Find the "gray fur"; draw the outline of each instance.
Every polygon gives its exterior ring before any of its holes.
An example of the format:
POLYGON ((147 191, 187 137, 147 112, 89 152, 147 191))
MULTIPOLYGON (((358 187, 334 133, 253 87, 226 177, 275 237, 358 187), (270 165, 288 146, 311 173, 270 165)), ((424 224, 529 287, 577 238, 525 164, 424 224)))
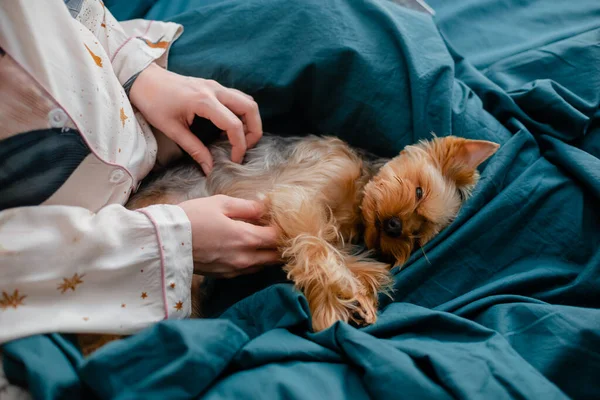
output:
MULTIPOLYGON (((233 180, 260 181, 276 180, 277 174, 288 164, 288 160, 292 158, 299 144, 306 141, 322 140, 317 136, 312 135, 300 137, 285 137, 266 134, 254 148, 248 150, 241 165, 230 161, 231 146, 226 140, 218 141, 209 147, 214 160, 213 169, 208 179, 196 163, 186 162, 167 168, 145 182, 131 199, 130 203, 144 197, 160 194, 165 194, 178 202, 196 198, 206 197, 224 192, 233 180)), ((361 156, 365 161, 373 175, 387 160, 377 158, 365 152, 360 152, 361 156)), ((315 161, 320 158, 320 154, 310 154, 303 159, 308 162, 315 161)))

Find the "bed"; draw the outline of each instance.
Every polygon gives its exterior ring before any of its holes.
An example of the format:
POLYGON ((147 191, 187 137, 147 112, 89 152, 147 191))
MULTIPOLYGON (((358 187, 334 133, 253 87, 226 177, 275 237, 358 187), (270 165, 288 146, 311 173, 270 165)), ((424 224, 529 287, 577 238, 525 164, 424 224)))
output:
POLYGON ((185 33, 173 46, 168 67, 180 73, 212 79, 252 94, 261 107, 265 130, 282 134, 317 133, 336 134, 352 144, 388 156, 421 139, 450 134, 499 142, 503 146, 481 169, 482 178, 474 194, 454 222, 420 252, 415 252, 403 269, 393 269, 395 295, 383 298, 378 323, 361 329, 340 323, 325 331, 313 334, 305 299, 275 271, 214 284, 209 319, 163 322, 127 339, 106 346, 84 359, 70 335, 39 335, 3 345, 5 371, 12 383, 26 386, 35 399, 81 398, 332 399, 483 399, 600 399, 600 52, 600 3, 596 0, 563 1, 525 0, 429 0, 436 17, 403 8, 387 0, 141 0, 105 2, 118 19, 145 18, 177 21, 185 26, 185 33))

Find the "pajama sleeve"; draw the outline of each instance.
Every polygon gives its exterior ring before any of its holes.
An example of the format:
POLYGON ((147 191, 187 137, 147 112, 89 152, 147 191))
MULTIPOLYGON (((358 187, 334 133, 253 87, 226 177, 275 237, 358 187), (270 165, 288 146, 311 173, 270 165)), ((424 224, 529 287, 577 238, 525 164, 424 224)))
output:
POLYGON ((163 68, 167 67, 168 52, 172 43, 180 36, 183 30, 182 26, 174 23, 139 19, 130 21, 118 22, 100 0, 68 0, 66 4, 71 14, 81 24, 95 35, 99 43, 105 50, 109 57, 113 68, 120 82, 128 93, 136 77, 151 63, 155 62, 163 68))
POLYGON ((130 334, 164 318, 182 318, 189 316, 191 308, 190 287, 193 269, 190 226, 189 220, 181 208, 171 205, 150 206, 136 211, 130 211, 119 205, 109 205, 95 214, 83 208, 66 206, 43 206, 15 208, 0 212, 0 335, 0 343, 13 339, 34 334, 50 332, 76 332, 130 334))
MULTIPOLYGON (((166 318, 184 318, 190 314, 191 305, 190 292, 193 268, 190 222, 182 209, 174 205, 151 206, 135 211, 128 210, 121 205, 155 163, 156 142, 143 117, 135 115, 122 86, 137 70, 164 56, 169 45, 153 47, 125 30, 104 11, 101 1, 64 2, 60 0, 0 0, 0 46, 6 54, 0 59, 0 71, 14 80, 0 79, 0 108, 2 160, 2 182, 8 182, 5 192, 18 199, 31 195, 47 184, 55 185, 52 191, 26 201, 14 201, 0 212, 0 343, 28 335, 52 332, 129 334, 166 318), (59 152, 66 143, 75 143, 78 152, 89 155, 79 160, 72 151, 59 152), (63 175, 45 175, 50 164, 67 173, 63 175), (47 137, 55 147, 38 146, 47 137), (20 204, 40 204, 24 207, 20 204)), ((178 25, 156 23, 157 33, 171 42, 180 30, 178 25)), ((147 24, 142 33, 155 35, 150 22, 141 22, 147 24)))

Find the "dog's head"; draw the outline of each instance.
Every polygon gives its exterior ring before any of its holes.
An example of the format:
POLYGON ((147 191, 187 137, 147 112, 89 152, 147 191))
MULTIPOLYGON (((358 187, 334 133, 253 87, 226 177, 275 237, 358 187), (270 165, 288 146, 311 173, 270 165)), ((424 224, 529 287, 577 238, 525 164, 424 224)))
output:
POLYGON ((462 204, 469 196, 479 177, 477 167, 497 151, 499 145, 493 142, 472 140, 450 136, 435 139, 407 147, 396 157, 385 164, 378 173, 365 187, 365 192, 361 207, 365 226, 365 240, 368 248, 379 250, 383 256, 396 265, 404 264, 414 249, 422 246, 429 241, 455 218, 462 204))

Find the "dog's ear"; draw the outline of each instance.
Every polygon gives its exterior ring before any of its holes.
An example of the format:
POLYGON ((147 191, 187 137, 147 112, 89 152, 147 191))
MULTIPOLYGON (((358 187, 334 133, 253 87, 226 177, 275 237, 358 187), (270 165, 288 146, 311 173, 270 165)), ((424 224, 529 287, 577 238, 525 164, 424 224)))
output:
POLYGON ((475 169, 482 163, 494 154, 498 149, 500 147, 499 144, 488 141, 478 140, 465 140, 463 146, 463 153, 466 159, 465 161, 467 165, 471 168, 475 169))
POLYGON ((500 145, 496 143, 480 140, 472 140, 451 136, 446 137, 437 138, 432 141, 427 143, 427 151, 437 162, 444 176, 456 182, 458 187, 472 184, 477 175, 476 168, 496 152, 500 145))

